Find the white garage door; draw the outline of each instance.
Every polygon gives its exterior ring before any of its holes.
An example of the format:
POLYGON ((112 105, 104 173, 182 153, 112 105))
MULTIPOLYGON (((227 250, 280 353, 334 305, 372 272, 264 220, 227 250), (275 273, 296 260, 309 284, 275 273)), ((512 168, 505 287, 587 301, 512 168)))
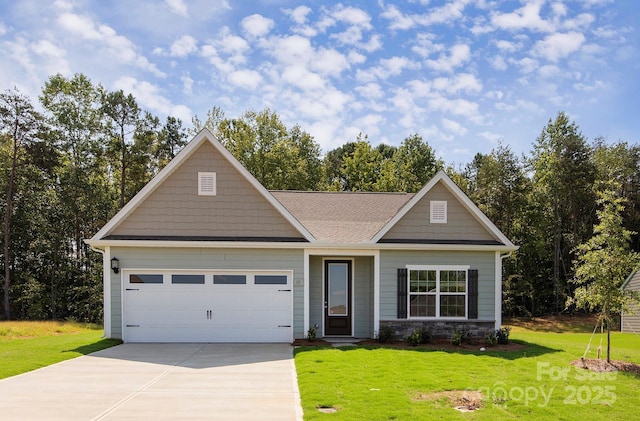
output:
POLYGON ((124 337, 125 342, 289 342, 293 341, 292 280, 291 272, 256 271, 238 272, 148 271, 124 271, 123 317, 124 337))

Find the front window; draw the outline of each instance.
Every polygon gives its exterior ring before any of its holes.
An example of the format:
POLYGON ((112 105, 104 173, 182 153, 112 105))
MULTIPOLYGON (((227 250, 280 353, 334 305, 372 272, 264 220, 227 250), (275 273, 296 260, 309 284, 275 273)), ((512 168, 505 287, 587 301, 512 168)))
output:
POLYGON ((440 267, 418 266, 408 267, 409 297, 409 317, 414 318, 436 317, 449 318, 466 318, 467 300, 467 267, 440 267))

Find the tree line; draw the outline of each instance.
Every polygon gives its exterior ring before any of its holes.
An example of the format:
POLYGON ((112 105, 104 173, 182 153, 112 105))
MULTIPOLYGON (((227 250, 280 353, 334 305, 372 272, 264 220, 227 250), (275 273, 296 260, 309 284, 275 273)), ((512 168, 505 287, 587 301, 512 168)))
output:
POLYGON ((164 121, 141 108, 133 96, 122 91, 109 91, 80 73, 68 78, 58 74, 46 80, 36 104, 15 89, 0 93, 0 185, 6 194, 0 200, 0 209, 4 215, 2 259, 3 318, 27 319, 73 319, 81 321, 100 321, 102 316, 102 258, 82 241, 92 236, 176 155, 192 136, 207 126, 226 147, 268 190, 392 191, 416 192, 439 170, 443 168, 493 222, 521 249, 505 260, 503 306, 506 316, 531 316, 572 309, 575 289, 576 258, 580 256, 579 246, 594 237, 601 195, 611 191, 619 201, 621 224, 630 232, 628 250, 640 250, 640 146, 621 141, 611 144, 600 138, 588 142, 575 122, 562 112, 549 120, 533 143, 529 155, 518 156, 505 144, 500 144, 487 154, 478 154, 467 164, 446 164, 418 133, 407 137, 396 146, 381 144, 375 146, 363 134, 324 154, 313 136, 297 125, 287 128, 276 112, 267 108, 260 111, 249 110, 236 118, 228 118, 220 107, 213 107, 202 121, 197 115, 186 128, 181 120, 170 116, 164 121))

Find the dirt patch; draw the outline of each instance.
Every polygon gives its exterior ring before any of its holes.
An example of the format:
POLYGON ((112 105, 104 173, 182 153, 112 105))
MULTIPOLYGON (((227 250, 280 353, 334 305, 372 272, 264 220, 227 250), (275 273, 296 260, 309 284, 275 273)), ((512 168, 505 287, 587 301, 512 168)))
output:
POLYGON ((480 351, 481 348, 485 348, 485 352, 506 351, 508 352, 524 350, 528 346, 517 343, 511 342, 507 344, 500 344, 493 346, 488 346, 482 343, 466 344, 462 344, 458 346, 451 344, 450 340, 442 339, 433 340, 431 343, 414 346, 409 345, 406 341, 399 340, 388 343, 381 343, 374 339, 369 339, 358 342, 358 346, 372 346, 392 348, 403 349, 425 349, 447 351, 458 351, 462 350, 471 351, 480 351))
POLYGON ((562 333, 566 332, 581 333, 588 333, 592 332, 599 316, 592 314, 587 314, 577 313, 575 314, 559 314, 528 318, 511 318, 503 320, 503 324, 522 328, 527 330, 543 332, 547 332, 562 333))
POLYGON ((447 400, 449 405, 455 409, 464 412, 474 411, 480 409, 482 405, 483 394, 479 391, 465 390, 452 390, 450 391, 445 391, 429 393, 417 393, 412 399, 415 401, 436 401, 447 400))
POLYGON ((613 360, 609 363, 603 359, 579 359, 571 362, 571 364, 577 367, 599 373, 608 372, 626 372, 640 375, 640 365, 638 364, 622 361, 613 360))

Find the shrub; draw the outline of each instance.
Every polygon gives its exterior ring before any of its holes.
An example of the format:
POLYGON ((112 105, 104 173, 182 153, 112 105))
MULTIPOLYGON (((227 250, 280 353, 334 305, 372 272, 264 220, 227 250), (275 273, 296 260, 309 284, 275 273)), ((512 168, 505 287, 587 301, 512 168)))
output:
POLYGON ((497 342, 500 344, 508 344, 509 342, 509 336, 511 328, 507 326, 496 330, 495 333, 497 337, 497 342))
POLYGON ((381 325, 378 334, 378 342, 383 343, 388 343, 393 341, 394 335, 393 329, 389 326, 387 325, 383 325, 382 327, 381 325))
POLYGON ((307 334, 307 338, 310 342, 315 340, 316 338, 317 333, 317 329, 313 326, 309 328, 307 334))
POLYGON ((451 343, 455 346, 459 346, 464 343, 469 344, 472 342, 472 337, 471 332, 469 328, 465 326, 460 331, 455 327, 451 335, 451 343))
POLYGON ((432 335, 430 331, 424 327, 421 328, 413 331, 406 339, 410 346, 416 346, 420 344, 425 344, 430 343, 432 335))
POLYGON ((485 344, 488 346, 495 346, 498 342, 498 337, 496 331, 491 331, 485 335, 485 344))

